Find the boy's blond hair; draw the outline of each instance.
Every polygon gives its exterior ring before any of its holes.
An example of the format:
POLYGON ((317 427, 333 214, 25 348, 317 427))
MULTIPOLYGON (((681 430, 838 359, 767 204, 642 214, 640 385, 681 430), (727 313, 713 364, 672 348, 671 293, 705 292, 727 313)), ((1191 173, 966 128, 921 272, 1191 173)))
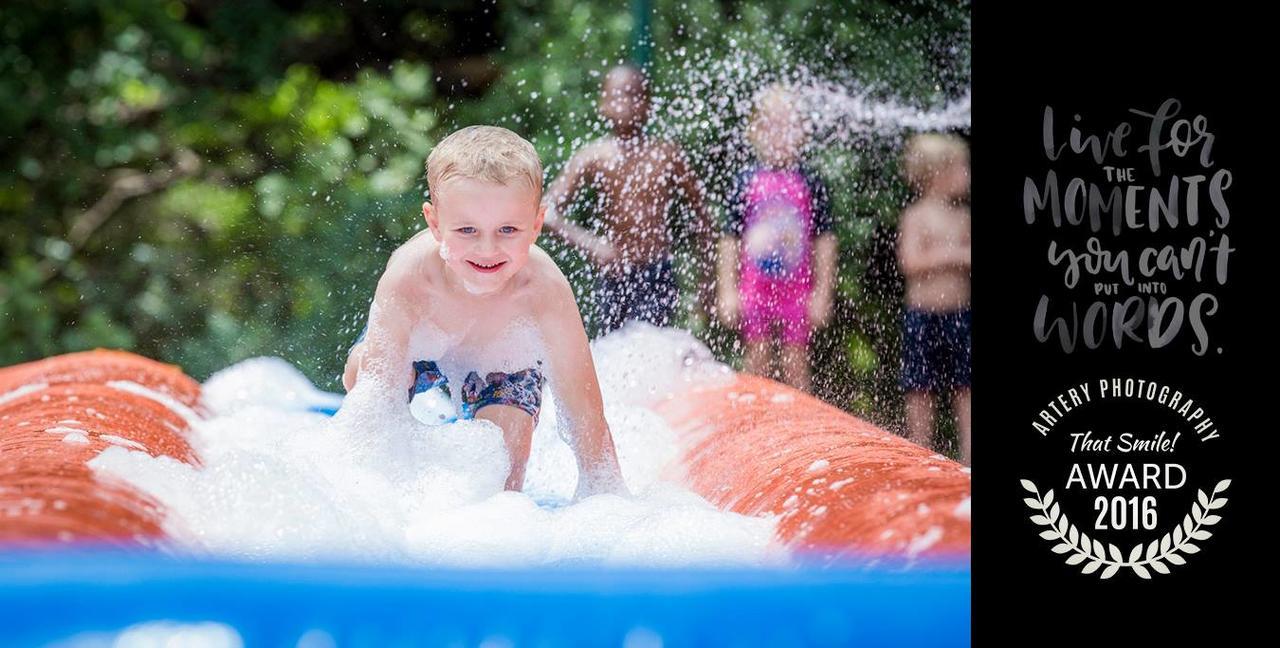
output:
POLYGON ((469 126, 453 132, 436 145, 428 157, 426 167, 429 197, 437 201, 443 185, 453 178, 467 178, 503 184, 524 183, 535 192, 540 201, 542 190, 542 166, 537 153, 531 143, 506 128, 494 126, 469 126))
POLYGON ((915 134, 907 143, 903 157, 903 172, 908 183, 918 192, 924 192, 935 177, 954 164, 968 164, 968 148, 963 139, 954 135, 934 133, 915 134))

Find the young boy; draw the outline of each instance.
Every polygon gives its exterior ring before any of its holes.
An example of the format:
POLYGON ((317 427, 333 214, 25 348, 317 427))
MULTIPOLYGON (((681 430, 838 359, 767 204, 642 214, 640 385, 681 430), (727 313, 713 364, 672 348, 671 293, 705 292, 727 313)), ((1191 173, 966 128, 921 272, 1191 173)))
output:
POLYGON ((760 93, 747 135, 756 152, 757 163, 740 175, 737 189, 729 207, 729 217, 719 246, 718 313, 728 327, 740 323, 745 344, 744 369, 751 374, 766 375, 773 359, 773 342, 778 341, 782 380, 799 390, 810 391, 811 383, 808 347, 813 328, 824 326, 830 315, 836 263, 836 248, 825 185, 801 163, 806 134, 791 93, 775 85, 760 93))
MULTIPOLYGON (((607 332, 637 318, 659 326, 670 325, 678 299, 678 288, 672 264, 672 236, 667 223, 667 210, 681 194, 697 219, 693 226, 702 259, 712 248, 712 217, 705 207, 704 192, 678 144, 649 136, 643 131, 649 116, 648 82, 643 72, 632 66, 617 66, 607 74, 602 85, 599 109, 613 133, 583 147, 572 156, 561 176, 551 183, 545 200, 551 209, 546 227, 588 253, 602 270, 595 297, 602 332, 607 332), (602 237, 573 222, 559 217, 587 186, 597 191, 597 211, 605 233, 602 237)), ((705 287, 698 303, 706 305, 710 294, 705 287)), ((710 286, 699 271, 696 286, 710 286)))
POLYGON ((922 195, 903 212, 900 223, 898 257, 906 281, 902 381, 906 393, 907 425, 910 439, 924 447, 932 447, 935 394, 951 393, 959 440, 961 461, 968 466, 971 461, 970 399, 971 324, 970 301, 970 211, 963 202, 969 190, 968 150, 958 137, 924 133, 909 140, 904 159, 904 171, 909 184, 922 195))
POLYGON ((560 407, 561 429, 577 455, 580 476, 576 497, 626 492, 581 317, 568 281, 548 255, 534 245, 543 224, 545 208, 540 207, 543 169, 533 146, 508 129, 473 125, 449 135, 434 148, 426 163, 430 201, 422 206, 429 231, 414 236, 392 254, 375 293, 366 336, 350 353, 343 379, 348 392, 360 381, 374 380, 380 398, 405 400, 417 393, 442 387, 451 388, 461 404, 460 418, 485 419, 501 427, 511 463, 506 489, 521 490, 545 380, 549 380, 560 407))

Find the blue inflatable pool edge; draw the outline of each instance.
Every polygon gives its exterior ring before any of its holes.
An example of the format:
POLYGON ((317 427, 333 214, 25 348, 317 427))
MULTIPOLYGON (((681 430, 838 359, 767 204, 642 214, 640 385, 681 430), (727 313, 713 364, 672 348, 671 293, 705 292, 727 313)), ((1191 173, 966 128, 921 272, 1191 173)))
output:
POLYGON ((153 554, 97 552, 69 553, 0 553, 0 631, 6 646, 42 645, 89 632, 112 632, 147 621, 218 622, 233 628, 247 646, 296 646, 300 637, 319 630, 338 646, 434 645, 584 646, 697 645, 838 646, 845 645, 968 646, 970 633, 970 576, 967 565, 945 563, 910 566, 761 569, 642 569, 575 566, 504 570, 308 564, 257 564, 181 559, 153 554))

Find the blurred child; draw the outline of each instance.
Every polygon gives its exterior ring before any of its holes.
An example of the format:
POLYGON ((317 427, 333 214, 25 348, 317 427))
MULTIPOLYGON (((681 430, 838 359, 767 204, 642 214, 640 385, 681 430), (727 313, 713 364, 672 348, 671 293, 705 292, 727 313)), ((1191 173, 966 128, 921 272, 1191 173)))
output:
POLYGON ((902 384, 906 392, 907 424, 910 439, 920 445, 931 448, 935 414, 934 396, 950 392, 959 440, 961 461, 967 465, 971 463, 970 395, 971 359, 970 268, 970 212, 965 202, 969 188, 968 149, 958 137, 936 134, 914 136, 907 145, 904 160, 905 177, 920 198, 904 210, 899 227, 898 257, 906 282, 903 349, 902 384))
MULTIPOLYGON (((678 288, 673 265, 673 239, 667 220, 669 208, 682 195, 697 220, 691 227, 701 249, 695 258, 707 258, 713 245, 712 220, 704 205, 704 193, 679 144, 645 134, 650 108, 647 77, 637 68, 625 65, 612 68, 602 83, 599 110, 610 126, 611 134, 584 146, 571 157, 562 174, 550 184, 545 203, 550 207, 545 226, 589 254, 602 271, 596 286, 596 308, 602 332, 608 332, 635 318, 660 326, 670 325, 678 300, 678 288), (595 214, 604 230, 603 237, 561 216, 584 189, 596 191, 595 214)), ((699 307, 710 301, 710 282, 700 268, 695 282, 700 288, 699 307)))
POLYGON ((779 344, 777 355, 783 381, 801 390, 811 390, 808 347, 813 329, 826 325, 831 313, 836 260, 836 239, 832 231, 827 191, 823 183, 803 165, 802 156, 806 140, 804 124, 791 94, 775 85, 760 94, 747 132, 757 161, 739 177, 719 247, 718 313, 727 326, 739 325, 746 344, 744 363, 747 372, 765 376, 775 359, 774 342, 779 344))
POLYGON ((342 381, 348 390, 370 379, 379 399, 406 401, 416 393, 451 386, 462 407, 458 417, 489 420, 501 428, 511 461, 506 489, 521 490, 545 380, 549 380, 559 406, 561 427, 576 454, 579 469, 578 498, 604 492, 626 493, 609 427, 604 417, 601 393, 581 317, 568 281, 548 255, 534 245, 543 223, 541 163, 532 145, 507 129, 473 125, 449 135, 434 148, 426 164, 430 200, 422 208, 429 230, 414 236, 392 254, 375 294, 365 338, 352 349, 342 381), (515 370, 497 370, 512 358, 537 358, 515 370), (431 357, 415 357, 421 349, 430 349, 431 357))

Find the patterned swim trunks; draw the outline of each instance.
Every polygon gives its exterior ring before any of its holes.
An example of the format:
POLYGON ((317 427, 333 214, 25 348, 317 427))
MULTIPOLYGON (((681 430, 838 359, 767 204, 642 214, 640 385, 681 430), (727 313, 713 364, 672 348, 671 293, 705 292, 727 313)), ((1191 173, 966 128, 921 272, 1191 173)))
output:
MULTIPOLYGON (((545 383, 545 378, 540 368, 542 361, 538 360, 536 366, 512 373, 490 372, 481 377, 477 372, 471 371, 464 380, 461 393, 462 409, 459 419, 473 419, 481 408, 491 405, 507 405, 521 409, 533 417, 536 425, 540 411, 542 390, 545 383)), ((410 400, 416 394, 438 387, 442 388, 446 394, 450 393, 448 381, 435 361, 417 361, 413 363, 415 378, 409 394, 410 400)))

